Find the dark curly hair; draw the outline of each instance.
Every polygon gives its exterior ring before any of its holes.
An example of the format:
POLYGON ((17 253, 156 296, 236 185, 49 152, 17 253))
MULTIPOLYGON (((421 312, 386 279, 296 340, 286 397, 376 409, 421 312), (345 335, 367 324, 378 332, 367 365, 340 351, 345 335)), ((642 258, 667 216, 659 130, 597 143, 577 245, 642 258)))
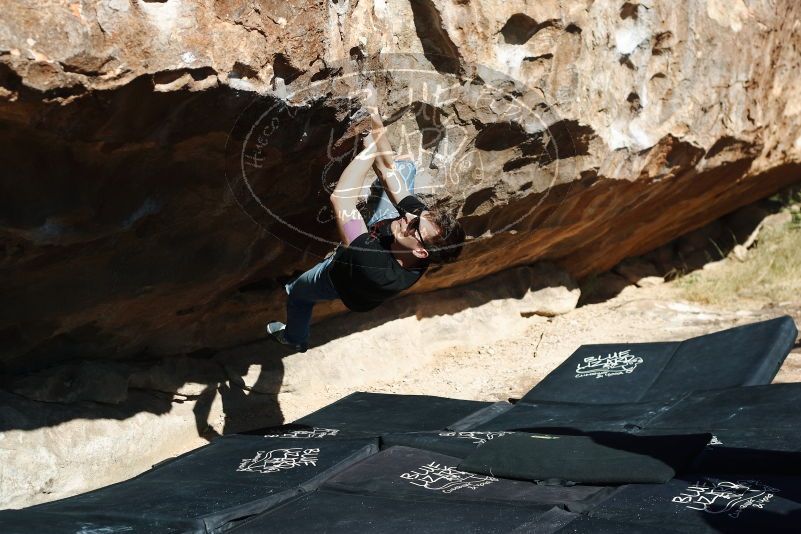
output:
POLYGON ((439 264, 449 263, 455 261, 459 256, 462 250, 465 239, 465 233, 461 226, 454 216, 444 210, 434 209, 430 209, 422 215, 436 225, 440 230, 437 236, 429 240, 426 244, 426 249, 429 254, 428 259, 430 263, 439 264))

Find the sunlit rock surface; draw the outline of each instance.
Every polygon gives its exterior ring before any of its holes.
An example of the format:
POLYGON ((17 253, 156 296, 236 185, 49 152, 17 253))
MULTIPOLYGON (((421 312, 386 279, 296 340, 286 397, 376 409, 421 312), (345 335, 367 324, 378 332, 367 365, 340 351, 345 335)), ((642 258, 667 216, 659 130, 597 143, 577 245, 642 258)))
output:
MULTIPOLYGON (((792 0, 597 1, 447 0, 194 0, 18 1, 4 4, 0 30, 0 357, 4 389, 16 391, 3 414, 8 429, 45 428, 100 412, 73 406, 82 402, 106 403, 109 421, 165 413, 162 423, 138 422, 163 430, 126 477, 156 458, 197 444, 187 438, 180 446, 165 429, 181 427, 186 436, 226 429, 215 422, 224 408, 251 402, 270 418, 281 417, 275 395, 301 392, 281 390, 284 368, 260 370, 255 388, 248 357, 209 363, 213 352, 259 339, 266 320, 284 317, 284 284, 333 249, 336 233, 327 211, 329 189, 350 157, 363 122, 358 96, 367 78, 375 82, 395 147, 416 159, 424 198, 458 215, 471 238, 459 262, 430 272, 412 291, 419 293, 461 285, 510 268, 542 262, 565 269, 551 288, 537 283, 500 298, 516 298, 519 313, 562 313, 576 304, 575 280, 608 270, 625 258, 649 251, 801 178, 801 91, 797 91, 801 40, 801 4, 792 0), (32 423, 25 407, 35 400, 52 403, 53 410, 32 423), (109 373, 83 361, 108 361, 109 373)), ((398 307, 399 321, 441 314, 457 328, 459 307, 483 305, 459 298, 430 305, 424 297, 398 307)), ((359 334, 387 315, 349 317, 340 331, 318 331, 317 343, 359 334)), ((52 491, 50 474, 14 491, 16 504, 52 491)), ((36 434, 44 463, 60 466, 69 455, 46 447, 48 436, 36 434)), ((85 450, 87 461, 111 462, 131 452, 124 448, 105 457, 85 450)), ((317 308, 319 318, 345 309, 337 303, 317 308)), ((443 322, 419 335, 439 337, 443 322)), ((19 471, 13 480, 30 480, 29 472, 19 471)))
MULTIPOLYGON (((454 124, 483 165, 480 183, 471 183, 468 170, 436 195, 443 205, 459 214, 473 239, 461 262, 430 274, 414 291, 454 285, 535 260, 555 261, 577 277, 608 269, 624 257, 641 253, 797 179, 801 154, 801 93, 795 89, 801 38, 797 2, 566 2, 412 0, 215 2, 110 0, 102 2, 15 2, 6 7, 0 27, 0 112, 3 159, 1 229, 3 363, 13 369, 32 369, 84 354, 121 358, 143 353, 162 355, 230 345, 256 336, 265 320, 282 315, 282 283, 324 255, 331 246, 289 229, 269 216, 250 218, 226 180, 226 143, 240 113, 256 98, 263 104, 287 102, 296 111, 271 138, 269 186, 260 192, 269 201, 276 187, 284 192, 281 208, 293 226, 333 241, 333 225, 317 216, 328 200, 320 176, 325 169, 329 186, 337 168, 327 169, 330 141, 351 149, 356 100, 341 97, 359 86, 358 71, 372 71, 397 144, 415 128, 424 132, 410 149, 425 172, 442 182, 436 156, 448 156, 439 138, 454 124), (437 101, 436 95, 408 91, 419 77, 399 75, 397 52, 415 54, 406 62, 440 83, 495 84, 535 109, 529 117, 514 116, 492 99, 437 101), (323 86, 312 100, 304 93, 312 82, 323 86)), ((342 310, 331 305, 320 314, 342 310)))

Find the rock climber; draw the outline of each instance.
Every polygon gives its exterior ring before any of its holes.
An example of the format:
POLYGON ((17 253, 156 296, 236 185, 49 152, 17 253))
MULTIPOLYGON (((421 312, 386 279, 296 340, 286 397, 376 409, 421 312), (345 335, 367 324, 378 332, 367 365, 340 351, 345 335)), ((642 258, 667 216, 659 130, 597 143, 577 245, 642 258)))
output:
POLYGON ((286 309, 286 324, 273 320, 267 324, 267 333, 271 338, 300 352, 307 351, 312 310, 316 302, 340 299, 350 311, 368 312, 417 282, 431 264, 443 264, 456 260, 461 251, 465 237, 464 231, 452 215, 444 211, 427 207, 413 192, 416 167, 411 159, 396 158, 377 107, 375 87, 369 86, 365 106, 370 115, 370 131, 364 138, 363 149, 344 170, 330 198, 341 242, 332 254, 285 286, 288 297, 286 309), (367 200, 369 219, 366 223, 356 206, 371 166, 378 177, 367 200))

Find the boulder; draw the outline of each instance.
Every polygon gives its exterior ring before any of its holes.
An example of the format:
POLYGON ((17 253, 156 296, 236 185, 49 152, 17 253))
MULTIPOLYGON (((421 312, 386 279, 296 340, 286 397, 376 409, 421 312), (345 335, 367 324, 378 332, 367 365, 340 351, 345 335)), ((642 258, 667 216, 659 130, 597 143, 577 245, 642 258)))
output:
MULTIPOLYGON (((801 99, 797 90, 800 4, 793 0, 750 2, 747 9, 723 9, 721 1, 618 3, 610 2, 395 0, 376 2, 293 0, 39 2, 20 0, 4 4, 0 28, 0 234, 0 366, 24 411, 0 404, 10 430, 3 432, 3 465, 15 464, 0 493, 16 504, 60 496, 147 468, 147 461, 196 445, 197 437, 282 418, 279 407, 324 390, 330 382, 351 388, 408 371, 415 361, 369 359, 383 343, 395 343, 424 360, 448 345, 482 346, 531 325, 521 314, 557 315, 574 307, 580 292, 573 280, 586 280, 798 181, 801 164, 801 99), (283 353, 262 343, 264 323, 284 316, 284 284, 323 258, 337 242, 328 193, 353 155, 363 122, 363 88, 368 79, 375 84, 390 139, 399 152, 411 154, 420 172, 420 198, 458 217, 469 238, 458 262, 429 270, 407 295, 370 314, 347 314, 339 302, 316 307, 316 346, 305 355, 283 353), (221 406, 252 406, 252 420, 227 421, 221 406), (126 473, 110 469, 134 458, 139 462, 126 473)), ((618 274, 597 275, 600 294, 616 294, 630 283, 618 274)), ((726 223, 746 238, 761 215, 739 212, 726 223)), ((636 268, 628 276, 643 281, 655 272, 636 268)), ((707 262, 707 251, 694 250, 689 259, 707 262)))
POLYGON ((522 316, 538 315, 547 317, 551 317, 567 313, 576 307, 582 292, 576 282, 568 273, 552 264, 542 262, 532 266, 530 272, 532 284, 519 303, 519 310, 522 316))
MULTIPOLYGON (((796 87, 798 33, 794 27, 801 5, 792 0, 749 4, 749 10, 723 10, 714 2, 627 4, 625 17, 617 4, 502 1, 469 2, 444 0, 327 3, 311 0, 264 2, 226 1, 49 3, 22 0, 6 5, 0 29, 0 154, 7 167, 0 181, 1 364, 12 373, 30 372, 80 357, 138 360, 233 346, 257 338, 265 321, 283 315, 283 284, 330 252, 338 238, 328 210, 328 192, 350 157, 364 117, 359 112, 365 78, 373 78, 394 146, 413 157, 431 185, 419 193, 427 200, 458 216, 470 239, 459 262, 430 272, 413 290, 416 294, 461 285, 513 267, 551 260, 577 279, 597 274, 797 181, 801 157, 801 105, 796 87)), ((317 319, 344 312, 342 305, 319 306, 317 319)), ((731 223, 749 228, 740 214, 731 223)))

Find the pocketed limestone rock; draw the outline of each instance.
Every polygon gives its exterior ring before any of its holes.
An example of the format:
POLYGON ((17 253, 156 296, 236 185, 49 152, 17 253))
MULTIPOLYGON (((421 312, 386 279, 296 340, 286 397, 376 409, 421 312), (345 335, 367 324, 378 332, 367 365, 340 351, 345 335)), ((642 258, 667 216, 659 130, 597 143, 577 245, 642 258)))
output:
MULTIPOLYGON (((252 417, 282 421, 278 399, 288 412, 333 384, 345 389, 398 376, 428 362, 439 348, 481 346, 521 332, 540 316, 569 312, 580 296, 574 280, 594 276, 598 296, 634 290, 628 279, 607 270, 797 181, 801 167, 801 99, 798 86, 801 3, 795 0, 751 1, 747 10, 710 9, 711 2, 609 2, 400 0, 337 2, 306 0, 201 2, 197 0, 70 2, 5 1, 0 26, 0 225, 0 365, 17 395, 0 396, 0 413, 13 429, 0 435, 0 506, 32 504, 130 477, 155 461, 203 443, 198 435, 258 425, 263 421, 226 419, 222 407, 247 406, 252 417), (288 354, 259 341, 266 321, 285 314, 284 282, 315 264, 339 239, 328 208, 328 191, 349 159, 359 129, 360 84, 373 75, 389 135, 397 150, 410 151, 420 166, 420 187, 438 187, 424 198, 457 215, 470 238, 459 262, 432 270, 406 296, 366 315, 347 314, 340 303, 317 306, 315 320, 340 316, 312 328, 320 345, 305 354, 288 354), (262 182, 231 181, 230 168, 245 151, 229 151, 255 126, 261 110, 253 103, 287 112, 253 130, 260 152, 243 161, 264 171, 262 182), (395 345, 416 358, 381 357, 382 344, 395 345), (211 362, 180 356, 207 349, 223 351, 211 362), (533 265, 547 258, 566 270, 533 265), (263 211, 265 200, 283 222, 263 211), (440 89, 461 88, 454 98, 440 89), (129 370, 110 361, 131 361, 129 370)), ((711 261, 698 235, 675 263, 676 271, 711 261)), ((741 209, 729 221, 738 238, 747 237, 765 214, 741 209)), ((652 271, 628 273, 643 284, 652 271)), ((654 262, 661 269, 674 261, 668 255, 654 262)))
MULTIPOLYGON (((0 178, 1 364, 13 372, 55 365, 63 352, 93 358, 148 359, 232 346, 257 337, 265 321, 284 313, 283 282, 317 262, 339 240, 328 210, 328 192, 352 153, 365 78, 374 78, 390 138, 399 151, 410 152, 436 188, 426 199, 457 215, 471 240, 459 262, 428 273, 412 290, 418 294, 463 285, 513 267, 550 259, 579 279, 610 270, 624 258, 639 255, 799 180, 801 103, 797 88, 800 3, 790 0, 754 2, 731 16, 702 2, 609 2, 397 0, 378 2, 265 1, 256 9, 246 0, 139 2, 120 0, 92 3, 21 0, 4 4, 0 40, 0 159, 12 166, 0 178), (237 161, 264 170, 263 180, 231 181, 237 161), (249 159, 236 147, 252 131, 260 151, 249 159), (287 112, 256 128, 261 106, 287 112)), ((319 306, 318 319, 345 311, 343 306, 319 306)))

